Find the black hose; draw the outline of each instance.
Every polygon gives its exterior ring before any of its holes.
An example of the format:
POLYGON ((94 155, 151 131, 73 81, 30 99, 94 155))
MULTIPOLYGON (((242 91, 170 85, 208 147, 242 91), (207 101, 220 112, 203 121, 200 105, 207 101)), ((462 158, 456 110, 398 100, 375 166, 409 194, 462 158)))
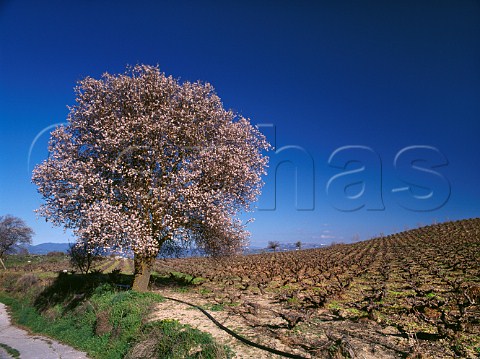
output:
POLYGON ((212 315, 202 308, 194 304, 190 303, 177 299, 168 297, 164 297, 164 298, 184 304, 188 305, 195 308, 199 310, 209 318, 213 323, 226 332, 240 341, 246 344, 268 352, 290 358, 301 359, 308 359, 302 356, 285 352, 272 348, 253 342, 246 338, 241 336, 230 329, 223 325, 215 319, 212 315))

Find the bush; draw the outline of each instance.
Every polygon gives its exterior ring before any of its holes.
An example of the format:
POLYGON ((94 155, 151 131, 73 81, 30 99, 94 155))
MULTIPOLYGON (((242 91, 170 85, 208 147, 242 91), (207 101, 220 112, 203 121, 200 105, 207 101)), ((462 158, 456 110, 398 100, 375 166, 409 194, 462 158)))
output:
POLYGON ((33 274, 24 274, 17 280, 13 289, 14 291, 18 293, 25 294, 31 289, 38 283, 39 283, 39 280, 37 276, 33 274))
POLYGON ((4 290, 7 292, 14 292, 16 287, 16 284, 19 279, 22 275, 18 273, 1 273, 0 271, 0 280, 1 286, 0 290, 4 290))

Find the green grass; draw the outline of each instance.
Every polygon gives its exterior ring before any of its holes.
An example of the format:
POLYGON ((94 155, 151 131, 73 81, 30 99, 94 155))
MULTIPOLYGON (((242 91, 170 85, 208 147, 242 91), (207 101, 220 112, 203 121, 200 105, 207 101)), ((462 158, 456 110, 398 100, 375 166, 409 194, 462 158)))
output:
POLYGON ((16 267, 21 267, 30 264, 40 263, 46 261, 46 256, 34 255, 6 255, 3 259, 4 262, 7 268, 16 267))
POLYGON ((338 310, 343 308, 341 304, 337 301, 330 301, 332 302, 328 303, 327 308, 330 309, 334 310, 338 310))
POLYGON ((225 310, 225 304, 223 303, 215 303, 210 305, 204 306, 204 309, 212 311, 221 311, 225 310))
POLYGON ((195 278, 190 275, 185 273, 172 271, 170 274, 171 278, 173 278, 178 281, 183 282, 194 285, 199 284, 205 281, 205 279, 200 277, 195 277, 195 278))
POLYGON ((200 288, 199 291, 200 294, 203 295, 207 295, 212 293, 214 292, 210 289, 206 288, 200 288))
POLYGON ((11 357, 16 358, 14 359, 20 358, 20 353, 15 349, 11 347, 6 344, 2 343, 0 343, 0 347, 4 349, 11 357))
POLYGON ((172 289, 179 292, 185 293, 196 287, 205 281, 205 279, 200 277, 193 277, 187 274, 180 272, 172 271, 167 274, 160 274, 156 272, 152 272, 151 276, 153 284, 158 287, 168 286, 172 289))
POLYGON ((143 319, 146 315, 150 306, 161 299, 157 294, 131 292, 115 292, 110 286, 106 285, 97 288, 95 292, 86 303, 79 304, 78 310, 66 311, 64 306, 58 305, 47 310, 41 315, 35 308, 24 301, 0 294, 0 300, 6 304, 12 309, 13 319, 16 323, 27 327, 34 332, 45 334, 86 352, 94 358, 122 358, 126 353, 131 343, 141 328, 143 319), (104 325, 111 331, 103 333, 98 329, 99 319, 102 315, 106 317, 104 325))
POLYGON ((346 312, 350 315, 354 317, 360 318, 362 317, 366 317, 367 315, 368 314, 364 311, 361 311, 355 308, 346 308, 346 312))
POLYGON ((113 260, 110 264, 109 266, 102 270, 105 273, 111 272, 116 269, 119 264, 119 261, 117 260, 113 260))
POLYGON ((14 323, 28 328, 33 332, 46 335, 86 352, 91 358, 114 359, 127 357, 132 359, 146 357, 141 354, 135 354, 146 343, 147 347, 153 343, 155 348, 150 348, 151 353, 158 353, 158 358, 226 358, 229 350, 217 344, 210 335, 175 322, 148 322, 147 318, 153 306, 164 299, 159 294, 120 290, 111 284, 107 283, 108 275, 80 275, 62 274, 52 283, 44 288, 45 283, 37 282, 30 286, 38 290, 32 290, 18 284, 26 280, 32 280, 32 273, 21 277, 16 276, 11 279, 9 288, 0 288, 0 301, 9 306, 14 323))
POLYGON ((287 299, 287 303, 289 303, 291 305, 299 305, 300 303, 299 299, 297 299, 299 298, 294 296, 292 297, 287 299))
POLYGON ((228 347, 219 345, 214 342, 210 334, 202 332, 189 326, 183 325, 175 320, 165 320, 161 321, 149 323, 144 327, 142 337, 132 349, 131 353, 136 354, 141 358, 145 354, 153 358, 177 359, 190 358, 232 358, 234 354, 228 347))

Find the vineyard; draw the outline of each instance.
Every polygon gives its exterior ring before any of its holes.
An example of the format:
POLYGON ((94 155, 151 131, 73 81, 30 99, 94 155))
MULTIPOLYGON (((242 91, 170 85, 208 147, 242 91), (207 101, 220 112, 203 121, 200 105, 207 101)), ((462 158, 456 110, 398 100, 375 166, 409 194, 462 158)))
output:
MULTIPOLYGON (((480 218, 433 225, 352 244, 337 244, 326 248, 219 258, 198 257, 156 260, 151 289, 201 306, 232 330, 255 343, 280 349, 299 358, 477 358, 480 354, 480 218)), ((20 266, 10 265, 10 270, 52 272, 72 269, 65 257, 54 259, 33 260, 20 266)), ((97 272, 131 274, 134 270, 132 260, 112 257, 99 260, 94 267, 97 272)))
POLYGON ((436 358, 465 357, 477 357, 480 353, 480 218, 429 226, 392 235, 347 245, 335 245, 327 248, 224 258, 220 259, 194 258, 157 260, 156 271, 160 274, 173 276, 179 272, 187 275, 182 278, 206 298, 223 306, 233 314, 242 317, 251 337, 287 347, 306 357, 394 357, 419 356, 436 358))

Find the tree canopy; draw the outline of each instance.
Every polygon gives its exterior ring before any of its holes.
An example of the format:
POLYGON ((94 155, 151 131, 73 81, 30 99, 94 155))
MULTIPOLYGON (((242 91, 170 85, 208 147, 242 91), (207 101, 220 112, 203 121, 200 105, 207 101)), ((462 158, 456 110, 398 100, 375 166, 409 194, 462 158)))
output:
POLYGON ((280 242, 278 241, 269 241, 267 247, 268 249, 272 249, 275 253, 276 251, 280 246, 280 242))
POLYGON ((60 126, 52 132, 49 144, 49 158, 34 169, 33 180, 45 200, 38 213, 57 225, 72 229, 79 239, 107 249, 126 249, 134 251, 136 259, 150 259, 155 257, 165 240, 182 240, 193 241, 201 248, 212 254, 233 253, 249 236, 238 216, 241 211, 248 211, 259 194, 268 159, 262 152, 270 147, 264 136, 244 117, 226 109, 210 84, 199 82, 183 82, 167 76, 157 67, 138 65, 119 75, 104 74, 101 79, 85 78, 76 86, 76 104, 70 108, 67 125, 60 126))

